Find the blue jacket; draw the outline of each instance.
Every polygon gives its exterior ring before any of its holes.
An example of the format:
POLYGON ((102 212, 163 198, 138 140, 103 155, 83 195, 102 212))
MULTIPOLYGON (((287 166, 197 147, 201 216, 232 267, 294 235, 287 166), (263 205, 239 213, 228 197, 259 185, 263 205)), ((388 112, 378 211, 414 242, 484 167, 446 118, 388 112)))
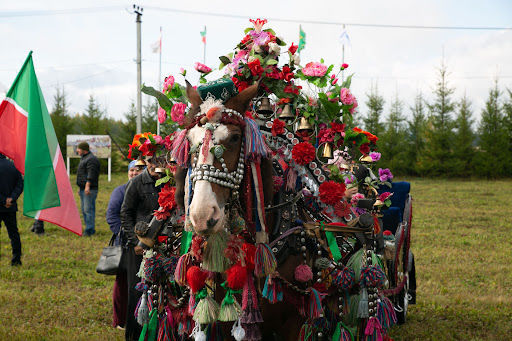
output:
POLYGON ((121 245, 120 240, 120 234, 119 234, 121 227, 120 211, 123 202, 127 184, 123 184, 115 188, 112 193, 109 202, 106 214, 106 219, 108 223, 113 234, 117 235, 114 245, 121 245))
POLYGON ((12 162, 8 160, 2 155, 0 158, 0 212, 13 212, 17 211, 17 206, 16 201, 21 194, 23 190, 23 179, 21 173, 17 170, 12 162), (10 197, 13 199, 13 205, 8 208, 5 207, 6 199, 10 197))

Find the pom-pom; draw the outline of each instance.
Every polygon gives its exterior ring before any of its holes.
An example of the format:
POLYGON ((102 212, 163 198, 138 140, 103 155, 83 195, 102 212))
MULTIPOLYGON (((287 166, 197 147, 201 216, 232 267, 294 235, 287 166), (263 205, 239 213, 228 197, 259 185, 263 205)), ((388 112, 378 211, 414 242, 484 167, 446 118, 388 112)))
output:
POLYGON ((306 165, 313 161, 315 157, 315 149, 313 145, 312 145, 308 142, 302 142, 295 145, 292 150, 292 157, 295 162, 296 163, 300 165, 306 165))
POLYGON ((360 281, 360 285, 368 287, 373 287, 382 288, 384 285, 386 280, 386 276, 380 266, 374 265, 366 266, 361 269, 360 281))
POLYGON ((245 284, 247 277, 247 269, 238 264, 237 264, 226 270, 227 279, 227 283, 228 287, 234 290, 239 290, 243 288, 245 284))
POLYGON ((355 280, 355 274, 354 270, 348 267, 344 267, 343 270, 336 270, 336 271, 333 277, 333 282, 336 286, 340 286, 341 288, 345 290, 349 290, 354 284, 355 280))
POLYGON ((337 183, 333 181, 326 181, 321 184, 319 188, 319 197, 322 202, 329 205, 334 205, 337 203, 343 198, 346 188, 344 183, 337 183))
POLYGON ((190 288, 191 288, 192 293, 196 293, 204 287, 205 285, 206 278, 208 277, 208 273, 202 270, 197 266, 193 266, 188 269, 186 277, 190 288))
POLYGON ((297 281, 302 282, 307 282, 313 279, 313 275, 312 270, 309 266, 305 264, 301 264, 295 268, 294 277, 297 281))

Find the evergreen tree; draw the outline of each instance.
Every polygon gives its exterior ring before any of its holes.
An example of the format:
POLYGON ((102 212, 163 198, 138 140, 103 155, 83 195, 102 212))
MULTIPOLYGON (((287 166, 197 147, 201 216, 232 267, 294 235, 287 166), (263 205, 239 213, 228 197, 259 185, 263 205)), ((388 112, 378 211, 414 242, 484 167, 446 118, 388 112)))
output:
POLYGON ((133 99, 130 104, 127 112, 125 112, 124 117, 122 134, 119 137, 119 142, 122 149, 128 150, 128 145, 132 143, 133 138, 136 133, 136 121, 137 115, 136 110, 136 106, 133 99))
POLYGON ((142 115, 142 128, 143 132, 151 132, 155 134, 157 133, 157 115, 158 105, 156 101, 148 99, 147 103, 143 106, 142 115))
POLYGON ((512 91, 509 89, 507 89, 508 97, 507 101, 504 102, 503 107, 503 112, 504 116, 503 125, 504 130, 507 141, 506 144, 506 148, 504 148, 506 160, 506 167, 509 171, 508 176, 512 175, 512 171, 510 171, 512 168, 512 91))
POLYGON ((414 106, 410 107, 412 114, 412 118, 407 121, 407 138, 408 142, 407 153, 407 173, 409 174, 418 175, 418 160, 425 147, 425 137, 424 137, 426 121, 425 112, 425 104, 422 93, 419 93, 415 99, 414 106))
POLYGON ((57 88, 56 93, 53 98, 54 102, 53 107, 50 114, 60 148, 64 158, 66 158, 66 136, 73 133, 73 122, 68 115, 67 111, 67 107, 66 94, 64 89, 57 88))
POLYGON ((81 119, 81 133, 87 135, 101 135, 105 134, 105 129, 104 120, 105 112, 100 108, 92 94, 90 94, 87 108, 81 119))
POLYGON ((479 145, 480 149, 475 159, 475 167, 477 174, 488 177, 494 178, 506 175, 506 158, 507 138, 505 129, 503 125, 504 121, 500 99, 501 93, 498 87, 497 80, 494 87, 490 90, 488 99, 482 113, 478 131, 479 139, 479 145))
POLYGON ((458 110, 455 125, 456 130, 454 140, 455 138, 454 145, 454 175, 467 177, 473 174, 472 165, 475 151, 473 146, 474 138, 474 134, 472 129, 473 119, 472 120, 471 103, 465 94, 464 96, 458 104, 458 110))
POLYGON ((395 99, 391 104, 390 112, 385 124, 385 130, 381 135, 378 145, 382 155, 382 166, 392 169, 394 174, 405 174, 407 170, 406 168, 407 164, 406 155, 407 157, 407 151, 404 147, 406 143, 405 119, 403 113, 403 104, 396 95, 395 99))
POLYGON ((426 143, 425 151, 421 154, 418 165, 421 173, 433 176, 445 175, 451 175, 453 168, 453 142, 454 138, 453 131, 453 123, 452 114, 455 106, 451 99, 454 89, 448 86, 446 66, 442 64, 439 70, 439 78, 435 92, 435 98, 433 103, 428 104, 429 116, 425 131, 426 143))
POLYGON ((382 114, 385 102, 383 97, 379 95, 377 86, 374 87, 372 86, 371 90, 367 97, 366 105, 368 109, 368 113, 363 119, 365 130, 366 130, 379 137, 384 129, 380 119, 381 119, 382 114))

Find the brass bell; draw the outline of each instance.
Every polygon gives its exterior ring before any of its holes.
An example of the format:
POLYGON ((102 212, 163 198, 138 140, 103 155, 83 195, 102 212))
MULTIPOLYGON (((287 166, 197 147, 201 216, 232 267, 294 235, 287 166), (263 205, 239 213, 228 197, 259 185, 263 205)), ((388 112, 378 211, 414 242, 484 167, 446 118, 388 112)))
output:
POLYGON ((294 118, 295 120, 295 115, 293 113, 291 109, 290 104, 286 104, 284 108, 280 114, 278 118, 284 121, 292 121, 294 118))
POLYGON ((145 167, 146 165, 145 161, 140 158, 138 158, 135 164, 135 166, 140 167, 145 167))
POLYGON ((307 118, 303 117, 301 117, 299 123, 298 128, 297 126, 297 131, 303 131, 312 132, 314 129, 307 118))
POLYGON ((165 174, 165 168, 160 167, 156 167, 155 170, 156 174, 157 173, 165 174))
POLYGON ((362 155, 359 160, 361 162, 365 163, 369 163, 373 162, 373 160, 370 155, 362 155))
POLYGON ((258 107, 256 111, 259 115, 266 117, 267 117, 273 114, 274 113, 274 109, 273 111, 270 101, 268 97, 262 97, 260 101, 258 107))
POLYGON ((322 157, 329 159, 331 159, 333 158, 333 154, 332 147, 329 143, 325 143, 323 149, 322 153, 322 157))

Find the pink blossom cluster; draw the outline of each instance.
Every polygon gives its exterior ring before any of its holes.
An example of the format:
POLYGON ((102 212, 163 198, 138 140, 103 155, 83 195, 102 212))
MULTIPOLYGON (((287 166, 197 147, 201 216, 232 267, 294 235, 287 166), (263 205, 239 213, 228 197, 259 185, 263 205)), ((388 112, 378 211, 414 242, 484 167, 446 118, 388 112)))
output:
POLYGON ((169 76, 165 78, 163 86, 163 92, 165 93, 171 90, 174 86, 175 80, 173 76, 171 75, 169 75, 169 76))
POLYGON ((166 111, 162 108, 160 107, 158 110, 158 120, 160 124, 162 124, 166 121, 167 117, 167 115, 166 111))
POLYGON ((352 115, 358 106, 358 104, 357 99, 353 96, 348 88, 342 88, 340 91, 340 101, 345 105, 351 105, 351 107, 349 110, 352 115))
POLYGON ((321 63, 315 62, 310 62, 302 69, 302 73, 307 76, 310 76, 321 77, 325 75, 327 71, 327 67, 321 63))
POLYGON ((213 70, 211 68, 204 64, 197 62, 194 65, 195 70, 202 73, 209 73, 213 70))
POLYGON ((187 105, 184 103, 179 102, 174 104, 171 110, 171 118, 172 120, 180 125, 184 124, 185 116, 185 110, 187 105))

